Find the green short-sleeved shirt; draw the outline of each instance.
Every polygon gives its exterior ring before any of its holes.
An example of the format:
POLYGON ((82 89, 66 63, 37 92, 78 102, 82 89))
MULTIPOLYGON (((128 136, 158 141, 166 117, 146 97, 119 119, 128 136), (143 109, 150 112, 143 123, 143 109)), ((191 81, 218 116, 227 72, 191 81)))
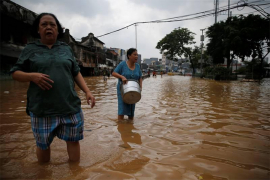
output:
POLYGON ((74 88, 75 86, 74 79, 78 74, 80 70, 76 61, 73 53, 70 47, 65 43, 58 41, 50 49, 39 41, 37 41, 27 45, 22 52, 16 64, 10 71, 10 74, 18 70, 26 72, 37 72, 49 75, 54 82, 50 90, 42 90, 39 86, 32 82, 31 81, 27 93, 27 112, 29 111, 33 112, 37 116, 41 117, 74 114, 80 111, 81 102, 74 88))

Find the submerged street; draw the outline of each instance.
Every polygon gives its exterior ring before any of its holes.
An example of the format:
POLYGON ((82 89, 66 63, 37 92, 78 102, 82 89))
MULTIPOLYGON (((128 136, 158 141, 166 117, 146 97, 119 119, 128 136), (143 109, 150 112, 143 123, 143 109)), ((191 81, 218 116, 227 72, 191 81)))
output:
POLYGON ((82 107, 85 117, 84 140, 80 141, 81 145, 81 162, 76 164, 69 163, 65 142, 55 137, 51 147, 51 161, 46 164, 38 164, 35 152, 36 145, 31 128, 30 117, 25 114, 27 83, 21 83, 11 80, 0 80, 1 91, 0 136, 1 179, 13 178, 24 179, 93 179, 97 180, 110 179, 187 179, 191 180, 208 179, 232 180, 249 179, 264 180, 270 178, 270 81, 265 81, 260 84, 255 82, 223 81, 218 81, 182 76, 171 76, 165 75, 161 78, 159 74, 156 78, 146 78, 143 83, 142 99, 136 104, 135 117, 133 121, 126 120, 122 121, 117 121, 117 100, 116 89, 117 79, 113 77, 104 82, 102 77, 84 77, 89 88, 93 93, 96 99, 96 106, 92 109, 87 105, 83 91, 76 87, 78 93, 82 101, 82 107))

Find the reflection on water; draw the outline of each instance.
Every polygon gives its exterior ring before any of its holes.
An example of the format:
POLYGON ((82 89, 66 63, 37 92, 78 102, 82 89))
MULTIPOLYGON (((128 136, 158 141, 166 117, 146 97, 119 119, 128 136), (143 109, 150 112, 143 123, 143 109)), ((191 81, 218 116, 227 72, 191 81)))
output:
POLYGON ((124 143, 124 144, 119 146, 129 149, 131 148, 130 144, 142 144, 141 138, 140 134, 137 133, 132 131, 133 130, 135 130, 135 128, 132 121, 128 122, 124 121, 119 121, 117 125, 117 128, 119 132, 121 135, 122 140, 124 143))
POLYGON ((43 165, 38 164, 35 153, 35 143, 31 128, 30 118, 25 114, 27 83, 20 83, 9 80, 1 80, 0 85, 1 89, 0 94, 1 99, 0 126, 0 177, 4 179, 12 178, 19 179, 193 179, 218 179, 222 180, 237 179, 270 179, 270 80, 265 80, 261 84, 249 82, 224 82, 177 76, 166 76, 161 77, 144 79, 143 84, 142 99, 136 106, 134 121, 124 120, 118 122, 117 117, 116 79, 112 77, 105 83, 102 77, 89 77, 85 78, 88 86, 93 92, 96 98, 96 107, 92 109, 88 106, 83 93, 77 88, 78 93, 82 100, 82 106, 85 116, 85 126, 84 139, 81 143, 81 163, 69 164, 65 142, 55 138, 51 146, 52 152, 51 162, 43 165))

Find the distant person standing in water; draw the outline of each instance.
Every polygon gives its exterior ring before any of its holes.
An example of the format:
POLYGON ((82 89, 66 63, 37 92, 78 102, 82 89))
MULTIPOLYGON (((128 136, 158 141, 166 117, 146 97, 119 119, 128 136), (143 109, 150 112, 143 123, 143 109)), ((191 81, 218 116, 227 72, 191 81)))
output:
POLYGON ((156 77, 156 71, 154 69, 153 73, 153 77, 156 77))
POLYGON ((142 73, 140 69, 140 65, 137 63, 138 55, 137 50, 133 48, 130 48, 127 52, 127 56, 128 60, 127 61, 123 61, 117 66, 112 74, 114 77, 118 78, 117 90, 118 104, 118 119, 120 120, 124 119, 124 115, 128 115, 128 119, 133 120, 134 116, 135 108, 135 104, 128 104, 124 103, 122 97, 120 88, 122 83, 125 84, 127 83, 127 79, 133 79, 138 81, 141 89, 142 91, 142 73))
POLYGON ((107 74, 107 70, 105 68, 102 73, 103 73, 103 76, 104 82, 107 81, 107 76, 106 78, 107 74))
POLYGON ((71 49, 66 43, 56 40, 63 35, 63 29, 55 15, 48 13, 43 13, 38 15, 33 24, 33 36, 40 39, 27 45, 23 50, 16 64, 10 71, 14 80, 22 82, 30 82, 27 94, 27 113, 31 118, 31 124, 37 147, 36 150, 37 157, 39 162, 49 162, 51 153, 50 146, 55 136, 65 141, 67 145, 67 150, 70 161, 80 161, 80 147, 79 140, 83 139, 84 116, 81 107, 81 102, 74 88, 76 83, 85 94, 87 102, 93 108, 95 104, 95 99, 86 84, 81 74, 73 53, 71 49))
POLYGON ((110 78, 110 70, 108 68, 107 73, 107 77, 110 78))

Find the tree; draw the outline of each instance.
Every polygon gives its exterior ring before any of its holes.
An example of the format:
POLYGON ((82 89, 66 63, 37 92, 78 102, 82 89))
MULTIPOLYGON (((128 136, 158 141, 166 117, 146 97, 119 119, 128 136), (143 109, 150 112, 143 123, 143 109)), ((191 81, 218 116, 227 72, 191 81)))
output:
POLYGON ((270 48, 270 38, 269 34, 270 30, 270 18, 264 18, 258 15, 250 15, 248 16, 241 19, 244 19, 240 22, 240 26, 244 28, 241 29, 242 35, 242 39, 247 39, 244 43, 250 48, 252 59, 258 58, 260 61, 259 79, 261 79, 263 74, 264 74, 263 71, 265 71, 263 67, 264 64, 263 61, 266 56, 269 52, 269 50, 264 56, 262 52, 266 49, 270 48))
POLYGON ((189 58, 191 65, 193 69, 193 73, 195 72, 195 68, 193 63, 194 57, 193 57, 195 50, 190 47, 192 45, 196 43, 192 40, 194 40, 194 35, 196 34, 190 31, 186 28, 179 28, 174 30, 171 33, 166 35, 163 39, 158 42, 156 48, 159 49, 161 54, 163 53, 168 56, 168 58, 173 60, 175 61, 180 57, 184 56, 189 58))
POLYGON ((232 21, 232 18, 228 18, 226 22, 221 21, 215 24, 208 28, 208 32, 207 30, 206 33, 207 37, 209 37, 209 42, 207 45, 207 50, 213 58, 213 63, 216 64, 224 63, 224 58, 228 59, 227 60, 227 68, 229 69, 231 63, 234 57, 236 52, 234 50, 242 45, 241 39, 239 37, 239 33, 240 35, 238 23, 237 21, 232 21))
POLYGON ((213 64, 223 64, 224 62, 224 51, 225 43, 224 45, 225 33, 225 23, 221 21, 209 27, 207 31, 206 30, 206 35, 209 39, 209 43, 207 45, 207 50, 210 56, 211 55, 213 59, 213 64))
POLYGON ((235 52, 235 56, 236 55, 242 59, 246 56, 247 57, 252 57, 252 59, 258 58, 262 60, 264 59, 263 54, 263 52, 264 48, 269 47, 270 36, 269 38, 270 19, 266 19, 262 17, 259 15, 249 15, 245 17, 246 16, 240 15, 242 16, 229 18, 225 23, 231 27, 234 27, 236 33, 234 33, 230 36, 232 36, 231 40, 233 40, 232 44, 231 45, 231 49, 235 52))
POLYGON ((243 61, 245 57, 252 57, 252 59, 259 58, 261 61, 261 66, 266 55, 263 57, 263 50, 270 47, 270 39, 269 35, 270 19, 268 18, 264 18, 259 15, 250 15, 246 16, 242 16, 236 17, 229 17, 224 23, 223 21, 215 24, 210 27, 206 33, 207 37, 209 37, 209 42, 207 45, 207 49, 209 53, 214 59, 214 64, 223 63, 225 58, 227 58, 227 68, 229 68, 233 58, 238 55, 243 61))
POLYGON ((191 57, 188 57, 192 59, 191 62, 192 60, 192 64, 194 68, 199 68, 200 66, 199 61, 201 58, 201 50, 198 46, 194 46, 193 50, 192 48, 191 51, 191 57))
POLYGON ((200 62, 201 58, 202 58, 204 62, 202 62, 202 68, 206 67, 208 65, 212 63, 210 62, 209 61, 209 57, 207 51, 204 51, 204 52, 202 55, 201 48, 197 46, 193 46, 195 47, 192 49, 192 53, 191 57, 194 59, 192 61, 195 68, 200 68, 201 64, 200 62))

